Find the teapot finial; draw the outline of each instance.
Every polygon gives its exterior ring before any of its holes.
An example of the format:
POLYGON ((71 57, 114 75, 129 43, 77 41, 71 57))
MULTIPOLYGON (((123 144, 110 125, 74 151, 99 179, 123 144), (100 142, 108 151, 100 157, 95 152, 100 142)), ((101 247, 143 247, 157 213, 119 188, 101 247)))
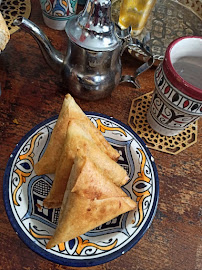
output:
POLYGON ((117 37, 114 30, 114 24, 111 19, 111 0, 88 0, 82 12, 77 16, 71 19, 67 24, 65 29, 68 36, 72 41, 83 48, 88 49, 95 51, 108 51, 113 50, 120 45, 120 41, 117 37))

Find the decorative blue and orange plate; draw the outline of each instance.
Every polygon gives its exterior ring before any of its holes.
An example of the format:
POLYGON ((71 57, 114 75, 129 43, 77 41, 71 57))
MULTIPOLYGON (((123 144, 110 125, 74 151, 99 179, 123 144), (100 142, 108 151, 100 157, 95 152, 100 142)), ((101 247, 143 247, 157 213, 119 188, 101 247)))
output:
MULTIPOLYGON (((92 266, 105 263, 114 259, 122 255, 135 245, 142 237, 149 227, 154 217, 157 208, 159 193, 159 184, 157 172, 153 157, 144 143, 130 128, 119 121, 102 114, 86 112, 86 114, 89 118, 102 133, 110 143, 121 154, 118 162, 127 171, 130 181, 121 188, 139 205, 136 210, 124 214, 68 242, 62 243, 49 250, 45 248, 48 241, 56 228, 60 209, 48 209, 43 206, 43 200, 47 195, 52 184, 54 175, 48 175, 36 176, 33 167, 43 154, 48 144, 52 131, 57 120, 57 116, 47 120, 35 127, 22 138, 15 148, 9 159, 5 172, 4 179, 4 202, 8 217, 15 231, 28 247, 38 254, 49 260, 59 264, 75 267, 83 267, 92 266)), ((75 219, 75 224, 79 221, 75 219)))

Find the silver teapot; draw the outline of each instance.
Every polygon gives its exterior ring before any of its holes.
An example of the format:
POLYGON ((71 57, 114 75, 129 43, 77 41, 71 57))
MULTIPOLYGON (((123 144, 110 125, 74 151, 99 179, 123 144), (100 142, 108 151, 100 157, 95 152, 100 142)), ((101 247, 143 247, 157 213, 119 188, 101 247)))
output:
POLYGON ((65 29, 68 39, 67 52, 65 56, 54 48, 45 34, 31 21, 22 17, 15 19, 13 23, 26 31, 34 37, 38 43, 44 57, 51 68, 62 75, 64 83, 69 93, 76 97, 87 100, 97 100, 108 96, 119 83, 124 82, 130 82, 138 89, 140 86, 137 80, 137 76, 152 66, 153 62, 153 57, 148 48, 145 44, 131 37, 131 28, 122 31, 111 19, 111 0, 88 0, 82 12, 77 15, 71 17, 67 23, 65 29), (148 61, 142 64, 136 71, 134 76, 126 75, 122 76, 121 56, 126 48, 134 49, 132 48, 137 47, 148 57, 148 61))

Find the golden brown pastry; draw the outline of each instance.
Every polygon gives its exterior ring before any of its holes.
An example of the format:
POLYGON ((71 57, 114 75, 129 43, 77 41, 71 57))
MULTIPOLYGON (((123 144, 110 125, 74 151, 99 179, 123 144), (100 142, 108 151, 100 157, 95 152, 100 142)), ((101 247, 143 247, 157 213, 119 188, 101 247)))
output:
POLYGON ((10 33, 8 29, 7 25, 3 17, 1 11, 0 13, 0 51, 3 51, 5 48, 10 39, 10 33))
POLYGON ((55 173, 64 145, 69 123, 70 120, 73 120, 79 123, 79 124, 85 131, 91 135, 92 139, 102 151, 106 153, 109 157, 117 161, 120 155, 106 140, 102 134, 94 125, 88 118, 78 105, 70 94, 66 94, 58 119, 54 128, 51 136, 50 141, 44 154, 38 163, 34 166, 35 174, 39 175, 51 173, 55 173))
POLYGON ((116 186, 107 176, 100 174, 93 162, 88 158, 76 157, 73 165, 63 200, 58 223, 54 234, 47 244, 46 248, 49 249, 56 245, 66 241, 68 241, 97 227, 124 213, 136 208, 136 203, 123 192, 121 188, 116 186))
POLYGON ((64 194, 74 160, 76 156, 84 157, 88 157, 92 161, 103 176, 107 176, 115 185, 120 186, 124 185, 129 179, 125 170, 117 163, 113 160, 96 145, 93 141, 91 135, 84 131, 78 123, 73 120, 69 122, 66 140, 61 155, 60 159, 57 166, 53 183, 50 191, 47 197, 43 202, 44 206, 48 208, 56 208, 61 206, 64 194))

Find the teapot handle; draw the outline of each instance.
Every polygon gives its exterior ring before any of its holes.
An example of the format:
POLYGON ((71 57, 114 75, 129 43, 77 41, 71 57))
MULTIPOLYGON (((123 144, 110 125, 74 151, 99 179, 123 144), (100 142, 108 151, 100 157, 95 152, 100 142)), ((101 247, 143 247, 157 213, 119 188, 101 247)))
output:
POLYGON ((148 56, 148 60, 139 67, 137 69, 135 72, 134 76, 128 75, 122 75, 121 80, 120 78, 120 83, 127 82, 132 83, 135 87, 136 88, 140 88, 140 85, 137 78, 138 76, 150 68, 154 63, 154 58, 149 48, 146 44, 146 43, 150 38, 150 34, 146 35, 142 42, 135 38, 132 38, 131 33, 131 29, 130 25, 127 29, 122 30, 116 23, 116 32, 118 36, 122 41, 122 45, 121 56, 127 47, 128 48, 132 50, 139 49, 143 52, 144 56, 148 56))

